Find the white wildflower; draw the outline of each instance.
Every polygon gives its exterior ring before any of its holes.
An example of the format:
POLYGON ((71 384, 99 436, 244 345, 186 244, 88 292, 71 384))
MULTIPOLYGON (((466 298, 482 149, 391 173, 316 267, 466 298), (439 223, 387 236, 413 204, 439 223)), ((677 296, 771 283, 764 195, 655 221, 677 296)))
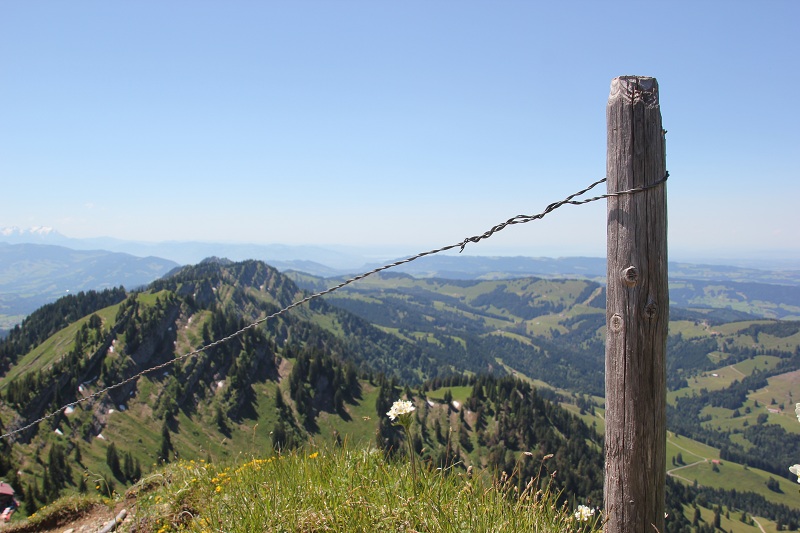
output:
POLYGON ((392 421, 401 416, 409 414, 415 410, 415 408, 411 401, 405 400, 398 400, 394 402, 391 408, 387 413, 387 414, 392 421))
POLYGON ((415 408, 412 402, 407 400, 396 400, 393 404, 387 414, 392 421, 396 424, 402 426, 406 434, 406 441, 408 449, 408 454, 411 459, 414 493, 416 497, 417 491, 416 458, 416 454, 412 446, 410 427, 411 427, 411 415, 415 408))
POLYGON ((800 420, 800 403, 797 403, 796 405, 795 412, 799 422, 800 420))
POLYGON ((800 464, 795 464, 789 468, 789 471, 795 475, 798 476, 798 483, 800 483, 800 464))
POLYGON ((579 505, 577 509, 574 514, 576 520, 585 522, 590 520, 595 514, 595 509, 584 505, 579 505))

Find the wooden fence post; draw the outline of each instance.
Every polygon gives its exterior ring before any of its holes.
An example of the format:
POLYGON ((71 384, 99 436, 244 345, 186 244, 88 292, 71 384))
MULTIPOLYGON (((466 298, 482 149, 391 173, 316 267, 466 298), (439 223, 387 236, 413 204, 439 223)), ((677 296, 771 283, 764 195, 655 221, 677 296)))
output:
MULTIPOLYGON (((666 183, 662 183, 643 191, 609 197, 607 205, 607 291, 605 477, 604 498, 606 533, 625 533, 664 532, 666 460, 666 349, 669 307, 667 265, 666 183)), ((666 176, 664 137, 659 103, 658 84, 654 77, 624 76, 612 80, 607 110, 607 185, 609 193, 653 185, 666 176)))

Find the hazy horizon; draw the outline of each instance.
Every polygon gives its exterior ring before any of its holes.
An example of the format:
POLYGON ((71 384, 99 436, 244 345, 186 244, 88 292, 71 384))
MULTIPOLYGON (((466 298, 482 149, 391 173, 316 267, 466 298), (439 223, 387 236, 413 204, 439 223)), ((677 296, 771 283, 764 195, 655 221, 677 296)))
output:
MULTIPOLYGON (((428 251, 428 249, 386 245, 356 245, 329 243, 290 244, 277 242, 267 243, 224 241, 175 240, 171 241, 139 241, 120 239, 106 235, 86 238, 76 238, 65 235, 54 228, 36 228, 0 227, 0 242, 13 244, 18 243, 50 244, 68 247, 76 243, 86 243, 80 248, 85 249, 85 244, 95 243, 102 248, 103 243, 115 242, 124 249, 126 244, 139 246, 143 249, 162 250, 166 247, 180 245, 217 246, 228 246, 232 248, 264 247, 285 248, 287 252, 304 250, 308 252, 327 250, 341 254, 341 260, 349 267, 359 267, 367 264, 395 260, 428 251), (41 235, 30 231, 43 229, 48 230, 41 235), (12 230, 23 230, 18 234, 12 234, 12 230)), ((786 250, 763 251, 757 256, 738 255, 734 253, 714 255, 692 250, 668 250, 669 262, 733 266, 771 270, 800 270, 800 253, 786 250)), ((482 243, 469 243, 462 253, 455 249, 439 255, 461 255, 475 257, 520 257, 557 259, 574 257, 605 258, 605 251, 585 254, 577 253, 563 253, 557 249, 525 248, 503 248, 482 243)), ((301 255, 294 260, 304 260, 301 255)), ((143 255, 127 251, 133 255, 143 255)), ((440 243, 444 246, 452 243, 440 243)), ((171 257, 158 256, 167 259, 171 257)))

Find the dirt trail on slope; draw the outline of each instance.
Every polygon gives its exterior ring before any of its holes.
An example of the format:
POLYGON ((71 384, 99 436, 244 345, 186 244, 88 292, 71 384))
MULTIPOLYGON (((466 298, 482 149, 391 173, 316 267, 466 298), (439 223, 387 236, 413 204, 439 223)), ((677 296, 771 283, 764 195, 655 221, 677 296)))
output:
POLYGON ((48 524, 30 525, 23 521, 0 525, 0 532, 5 533, 96 533, 102 530, 105 525, 114 520, 117 515, 124 509, 128 511, 128 515, 123 523, 131 520, 130 512, 135 504, 135 500, 125 500, 118 503, 112 508, 102 504, 97 504, 85 511, 71 514, 67 511, 63 513, 55 520, 48 524))

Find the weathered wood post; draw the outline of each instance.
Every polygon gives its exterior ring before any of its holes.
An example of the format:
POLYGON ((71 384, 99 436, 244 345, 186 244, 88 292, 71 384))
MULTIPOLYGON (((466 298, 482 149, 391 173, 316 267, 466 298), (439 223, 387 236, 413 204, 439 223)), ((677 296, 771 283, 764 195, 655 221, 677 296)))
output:
POLYGON ((668 313, 666 183, 655 184, 666 176, 664 137, 659 103, 658 84, 654 77, 624 76, 612 80, 607 109, 607 186, 610 193, 651 186, 645 190, 609 197, 607 205, 607 292, 605 480, 604 503, 606 518, 605 533, 625 533, 664 532, 666 457, 666 352, 668 313))

